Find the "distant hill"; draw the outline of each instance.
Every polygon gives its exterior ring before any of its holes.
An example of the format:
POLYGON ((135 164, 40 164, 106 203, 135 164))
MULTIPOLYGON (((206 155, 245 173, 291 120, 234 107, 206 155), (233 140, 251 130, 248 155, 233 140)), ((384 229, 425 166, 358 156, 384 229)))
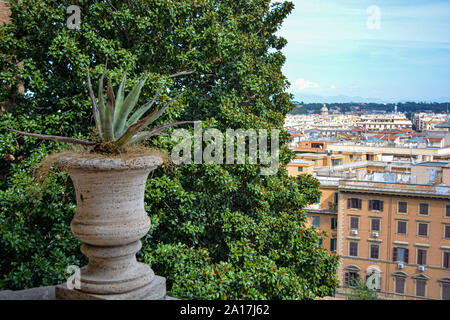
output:
MULTIPOLYGON (((306 95, 298 95, 295 97, 297 101, 301 101, 304 103, 328 103, 326 104, 335 103, 376 103, 380 104, 389 103, 402 103, 411 102, 411 100, 405 100, 393 101, 389 99, 367 98, 356 96, 351 97, 343 95, 331 96, 310 95, 304 94, 306 95)), ((420 102, 431 103, 435 102, 440 103, 450 103, 450 97, 443 97, 430 100, 425 99, 414 101, 415 102, 420 102)))
POLYGON ((300 96, 296 96, 296 100, 299 100, 304 102, 305 103, 353 103, 351 102, 358 103, 365 103, 369 102, 376 103, 387 103, 390 101, 384 101, 380 99, 376 99, 357 97, 350 97, 342 95, 334 96, 330 96, 324 97, 326 96, 312 95, 302 95, 300 96))
MULTIPOLYGON (((293 108, 288 114, 296 114, 319 113, 324 103, 327 105, 330 112, 339 108, 339 112, 345 113, 348 112, 360 112, 364 113, 373 112, 382 112, 389 113, 394 111, 395 105, 397 105, 398 112, 406 113, 410 119, 413 113, 424 112, 445 113, 450 107, 450 103, 410 102, 386 103, 362 102, 353 102, 331 103, 322 101, 313 103, 307 103, 303 100, 303 108, 293 108)), ((300 102, 296 102, 293 104, 297 104, 300 102)))

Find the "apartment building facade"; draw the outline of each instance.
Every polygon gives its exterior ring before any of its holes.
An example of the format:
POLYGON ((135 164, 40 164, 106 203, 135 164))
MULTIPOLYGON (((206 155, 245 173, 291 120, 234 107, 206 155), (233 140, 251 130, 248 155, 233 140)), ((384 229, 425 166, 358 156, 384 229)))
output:
POLYGON ((311 205, 304 210, 307 212, 307 225, 314 227, 322 232, 321 243, 330 253, 337 253, 338 233, 337 235, 338 227, 338 191, 339 179, 329 179, 321 181, 321 190, 322 194, 319 202, 311 205))
POLYGON ((429 185, 411 185, 376 182, 341 180, 339 184, 337 250, 342 259, 338 273, 338 277, 342 286, 354 286, 356 278, 365 280, 374 273, 378 280, 377 287, 380 296, 398 299, 450 299, 450 194, 448 188, 429 185))

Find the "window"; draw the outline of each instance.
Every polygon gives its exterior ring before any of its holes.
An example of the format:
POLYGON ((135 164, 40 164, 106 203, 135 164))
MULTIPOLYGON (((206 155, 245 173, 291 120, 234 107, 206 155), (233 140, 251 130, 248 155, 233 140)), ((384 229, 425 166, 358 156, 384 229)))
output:
POLYGON ((426 265, 427 257, 427 250, 422 249, 418 249, 417 252, 417 264, 420 265, 426 265))
POLYGON ((407 233, 407 221, 397 221, 397 233, 400 234, 406 235, 407 233))
POLYGON ((338 204, 339 193, 338 192, 334 192, 334 203, 337 204, 338 204))
POLYGON ((383 211, 383 201, 379 200, 369 200, 369 210, 374 211, 383 211))
POLYGON ((298 172, 303 172, 303 167, 298 167, 298 172))
POLYGON ((393 252, 393 261, 396 262, 401 262, 408 263, 409 257, 409 249, 400 247, 394 247, 393 252))
POLYGON ((398 213, 407 213, 408 203, 404 201, 399 201, 398 204, 398 213))
POLYGON ((430 214, 428 212, 429 207, 428 203, 420 203, 419 206, 419 215, 426 215, 430 214))
POLYGON ((422 236, 427 237, 428 235, 428 224, 426 223, 418 223, 418 236, 422 236))
POLYGON ((357 257, 358 255, 358 243, 356 242, 349 242, 349 256, 353 256, 357 257))
POLYGON ((378 232, 380 231, 380 219, 372 219, 371 222, 371 231, 378 232))
POLYGON ((442 300, 450 300, 450 283, 442 283, 442 300))
POLYGON ((416 279, 416 296, 423 297, 425 297, 426 280, 424 279, 416 279))
POLYGON ((338 218, 334 217, 332 218, 331 219, 331 230, 336 230, 337 228, 337 219, 338 218))
POLYGON ((404 294, 405 290, 405 280, 407 280, 403 277, 401 277, 397 276, 396 278, 395 276, 395 292, 398 294, 404 294))
POLYGON ((379 245, 375 244, 371 244, 370 247, 370 258, 373 259, 379 259, 379 245))
POLYGON ((320 228, 320 216, 313 216, 312 219, 312 223, 315 228, 320 228))
POLYGON ((446 205, 446 208, 445 217, 450 217, 450 205, 446 205))
POLYGON ((349 198, 348 201, 348 208, 351 209, 361 209, 362 200, 358 198, 349 198))
POLYGON ((336 252, 337 250, 337 239, 335 238, 331 238, 330 241, 330 251, 332 252, 336 252))
POLYGON ((323 240, 322 237, 319 237, 319 245, 322 245, 323 244, 323 240))
POLYGON ((349 271, 345 273, 345 283, 346 285, 351 287, 355 287, 357 283, 359 280, 359 276, 358 272, 353 271, 349 271))
POLYGON ((443 267, 449 269, 450 267, 450 252, 444 252, 443 255, 443 267))
POLYGON ((353 229, 358 229, 359 227, 359 217, 350 217, 350 228, 353 229))
POLYGON ((450 225, 445 225, 445 237, 446 239, 450 239, 450 225))

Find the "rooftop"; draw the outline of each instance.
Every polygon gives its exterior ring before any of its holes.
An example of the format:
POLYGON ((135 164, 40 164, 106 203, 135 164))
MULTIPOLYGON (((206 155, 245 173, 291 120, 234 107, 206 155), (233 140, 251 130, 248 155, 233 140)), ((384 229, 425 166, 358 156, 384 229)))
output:
POLYGON ((393 183, 383 182, 367 181, 345 180, 341 180, 339 183, 339 191, 350 191, 376 193, 412 195, 417 195, 433 197, 441 197, 450 198, 450 186, 445 185, 413 184, 393 183))
POLYGON ((429 161, 425 162, 418 163, 415 165, 427 166, 444 167, 446 167, 450 165, 450 162, 440 162, 432 161, 429 161))
POLYGON ((289 163, 300 164, 313 164, 316 162, 312 161, 309 161, 301 159, 294 159, 289 163))

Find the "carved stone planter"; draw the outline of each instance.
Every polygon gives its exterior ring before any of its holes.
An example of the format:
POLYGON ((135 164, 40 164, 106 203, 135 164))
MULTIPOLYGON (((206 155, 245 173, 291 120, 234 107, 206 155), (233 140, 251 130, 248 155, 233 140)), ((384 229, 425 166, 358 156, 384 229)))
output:
POLYGON ((160 157, 150 155, 137 157, 131 159, 111 158, 81 158, 61 157, 56 164, 68 172, 73 182, 76 191, 77 211, 71 223, 71 229, 74 235, 82 242, 81 252, 89 258, 89 264, 81 269, 80 285, 79 289, 69 289, 65 283, 56 287, 56 299, 164 299, 166 293, 165 278, 156 276, 148 265, 137 262, 135 254, 141 249, 141 239, 148 231, 150 227, 150 220, 144 208, 144 195, 146 182, 148 174, 164 162, 160 157))

